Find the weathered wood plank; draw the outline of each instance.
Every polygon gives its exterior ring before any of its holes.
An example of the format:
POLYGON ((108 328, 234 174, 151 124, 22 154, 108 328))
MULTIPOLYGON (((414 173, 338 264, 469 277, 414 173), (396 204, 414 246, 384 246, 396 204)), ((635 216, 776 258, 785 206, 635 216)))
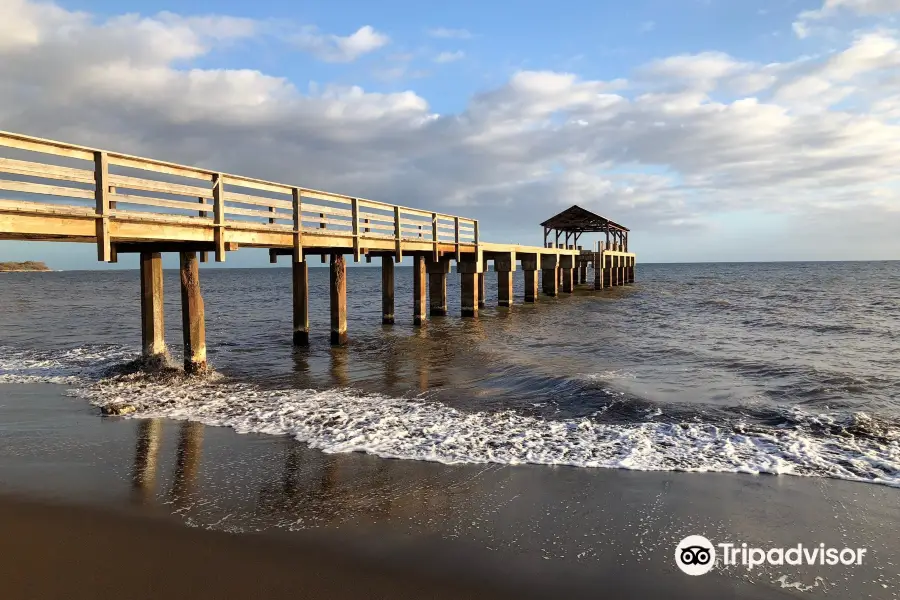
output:
POLYGON ((303 188, 300 188, 302 197, 307 198, 323 200, 324 201, 337 202, 349 204, 352 198, 352 197, 344 195, 303 188))
POLYGON ((109 211, 109 216, 124 220, 179 224, 192 225, 208 225, 213 223, 213 219, 206 217, 183 215, 175 215, 159 213, 152 213, 144 211, 134 210, 130 210, 117 208, 109 211))
POLYGON ((382 268, 382 324, 394 324, 395 320, 394 312, 395 308, 394 293, 394 258, 391 256, 381 256, 382 268))
POLYGON ((161 362, 165 360, 166 352, 163 301, 163 275, 161 254, 157 252, 140 252, 141 305, 142 343, 143 356, 145 360, 161 362))
POLYGON ((346 261, 343 255, 337 254, 332 254, 330 268, 330 302, 331 324, 331 345, 344 345, 348 342, 347 327, 346 275, 346 261))
POLYGON ((156 173, 179 176, 189 178, 196 179, 208 182, 212 182, 212 173, 208 171, 150 159, 146 159, 113 153, 108 153, 109 164, 112 165, 143 170, 156 173))
POLYGON ((45 214, 52 215, 66 215, 89 216, 93 217, 95 213, 94 207, 53 204, 39 202, 16 200, 0 200, 0 212, 45 214))
POLYGON ((49 140, 0 131, 0 146, 4 146, 23 150, 34 151, 59 156, 89 160, 93 160, 94 156, 94 150, 86 148, 49 140))
POLYGON ((308 266, 307 262, 292 261, 292 286, 293 308, 293 345, 304 347, 309 346, 309 316, 308 301, 309 295, 308 266))
POLYGON ((360 219, 367 219, 371 222, 373 221, 378 222, 382 222, 391 225, 391 229, 393 229, 394 220, 394 216, 391 214, 379 214, 362 211, 358 214, 360 219))
POLYGON ((273 199, 263 197, 237 193, 229 191, 225 193, 225 203, 229 202, 279 208, 292 210, 292 202, 288 200, 273 199))
POLYGON ((98 260, 105 262, 112 262, 111 239, 109 229, 109 214, 111 210, 109 198, 110 194, 109 187, 109 171, 107 154, 103 151, 96 151, 95 156, 95 182, 94 186, 95 206, 97 216, 96 227, 97 231, 96 235, 97 239, 98 260))
POLYGON ((200 288, 199 275, 199 263, 195 252, 181 252, 180 257, 182 320, 182 326, 184 345, 184 368, 186 373, 193 374, 204 373, 207 369, 207 358, 205 332, 205 310, 200 288))
POLYGON ((242 176, 227 174, 223 174, 227 184, 233 186, 277 193, 291 194, 293 187, 289 185, 266 181, 242 176))
POLYGON ((293 214, 281 212, 274 212, 261 210, 240 208, 230 206, 226 204, 224 208, 225 215, 229 214, 242 216, 261 217, 270 219, 283 220, 293 220, 293 214))
POLYGON ((212 196, 212 189, 182 184, 169 183, 134 177, 119 175, 110 175, 108 184, 117 187, 177 195, 208 198, 212 196))
POLYGON ((303 213, 316 214, 323 214, 327 215, 351 218, 352 214, 351 210, 319 205, 318 204, 304 203, 303 208, 303 213))
POLYGON ((95 199, 95 193, 93 189, 86 189, 27 182, 23 182, 0 179, 0 189, 17 192, 85 199, 95 199))
POLYGON ((110 200, 125 204, 132 204, 152 206, 168 208, 174 208, 193 211, 200 209, 200 212, 205 212, 201 209, 207 207, 211 209, 213 204, 199 201, 192 202, 164 199, 128 194, 121 194, 118 193, 110 195, 110 200))
POLYGON ((7 173, 47 179, 54 179, 72 182, 94 184, 94 173, 89 170, 51 165, 4 158, 0 158, 0 171, 7 173))

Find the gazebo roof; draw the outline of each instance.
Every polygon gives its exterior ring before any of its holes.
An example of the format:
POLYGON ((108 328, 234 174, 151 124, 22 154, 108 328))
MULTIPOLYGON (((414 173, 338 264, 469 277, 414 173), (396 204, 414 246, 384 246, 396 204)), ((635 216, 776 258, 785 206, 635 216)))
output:
POLYGON ((629 231, 629 229, 610 220, 580 207, 575 205, 552 217, 541 224, 543 227, 566 232, 582 232, 629 231))

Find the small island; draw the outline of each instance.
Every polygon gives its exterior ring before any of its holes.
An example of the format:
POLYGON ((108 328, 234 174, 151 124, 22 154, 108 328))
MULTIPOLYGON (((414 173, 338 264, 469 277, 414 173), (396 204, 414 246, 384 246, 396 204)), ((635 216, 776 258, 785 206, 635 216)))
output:
POLYGON ((24 262, 0 262, 0 272, 46 272, 51 270, 44 262, 32 261, 26 261, 24 262))

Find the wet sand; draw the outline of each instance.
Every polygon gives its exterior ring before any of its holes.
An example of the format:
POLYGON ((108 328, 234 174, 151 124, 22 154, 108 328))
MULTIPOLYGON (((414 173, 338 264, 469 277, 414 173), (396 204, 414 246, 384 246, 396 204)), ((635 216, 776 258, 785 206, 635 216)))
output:
POLYGON ((3 598, 300 597, 318 598, 580 597, 765 598, 824 596, 835 598, 898 598, 900 491, 888 487, 816 478, 677 473, 525 466, 457 465, 388 460, 357 454, 326 455, 284 437, 251 435, 184 422, 106 418, 82 400, 64 397, 62 385, 0 385, 0 510, 3 598), (690 534, 766 547, 819 544, 869 548, 869 560, 857 567, 719 568, 708 576, 688 577, 674 567, 675 544, 690 534))

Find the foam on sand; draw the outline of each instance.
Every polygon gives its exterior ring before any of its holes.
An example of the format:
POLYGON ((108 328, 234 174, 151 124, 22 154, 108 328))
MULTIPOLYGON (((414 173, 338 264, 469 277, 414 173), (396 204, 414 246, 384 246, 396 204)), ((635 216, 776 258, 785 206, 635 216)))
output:
POLYGON ((466 463, 530 464, 663 471, 767 473, 841 478, 900 487, 900 429, 865 414, 811 414, 798 409, 783 409, 779 425, 734 422, 708 423, 701 418, 673 420, 659 414, 625 423, 603 423, 589 417, 553 420, 510 411, 461 411, 425 397, 399 398, 342 389, 323 390, 265 389, 250 383, 233 383, 220 376, 190 379, 182 375, 133 373, 100 377, 97 370, 128 355, 124 348, 78 348, 63 356, 29 356, 6 352, 0 360, 0 381, 55 381, 75 385, 71 393, 104 408, 125 403, 137 409, 128 418, 158 417, 197 421, 207 425, 231 427, 238 432, 289 435, 327 453, 364 452, 386 458, 436 461, 447 464, 466 463))

